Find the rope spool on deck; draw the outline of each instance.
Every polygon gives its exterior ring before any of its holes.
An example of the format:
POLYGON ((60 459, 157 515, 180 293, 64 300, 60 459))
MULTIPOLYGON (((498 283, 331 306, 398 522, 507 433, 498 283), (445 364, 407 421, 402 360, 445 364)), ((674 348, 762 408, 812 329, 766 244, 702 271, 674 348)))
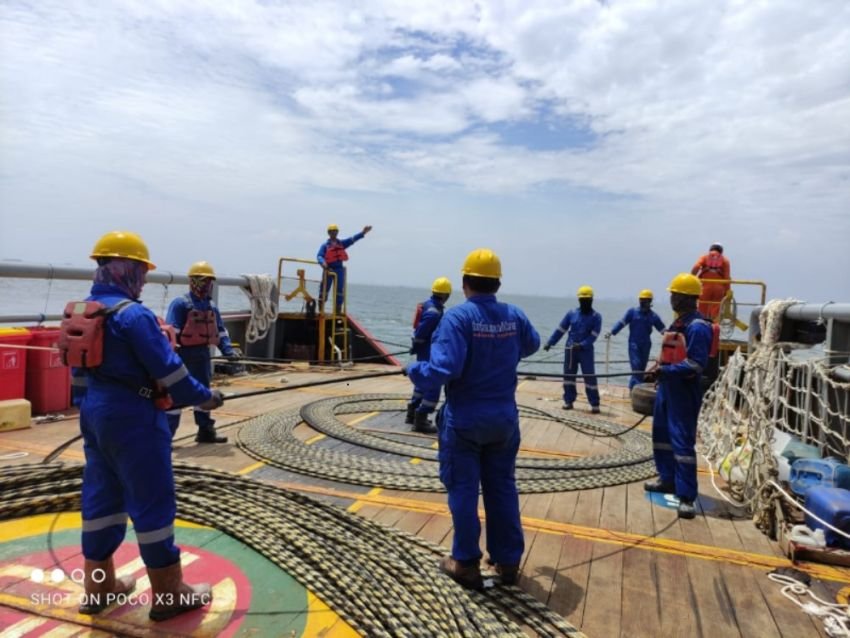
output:
MULTIPOLYGON (((379 637, 447 635, 477 637, 526 636, 519 625, 531 627, 538 635, 551 637, 584 635, 572 625, 517 587, 494 586, 481 593, 469 592, 438 572, 435 557, 446 550, 412 535, 383 526, 307 496, 242 477, 207 468, 177 463, 174 467, 179 518, 214 527, 254 548, 316 594, 360 634, 379 637)), ((38 514, 79 510, 83 465, 42 464, 8 467, 0 481, 4 497, 0 505, 0 520, 38 514)))
MULTIPOLYGON (((342 414, 403 410, 405 399, 400 395, 368 394, 319 400, 303 407, 261 415, 245 423, 238 434, 238 444, 246 453, 275 467, 318 478, 348 483, 408 491, 444 492, 435 463, 410 464, 409 457, 437 461, 437 451, 431 448, 400 442, 350 427, 335 418, 342 414), (380 459, 307 445, 294 436, 293 431, 302 420, 326 435, 355 445, 408 458, 380 459)), ((655 474, 650 438, 646 433, 628 429, 618 424, 577 416, 564 417, 537 409, 520 407, 520 414, 530 418, 556 421, 576 428, 585 434, 622 432, 622 448, 609 454, 570 459, 517 458, 516 469, 518 489, 523 493, 559 492, 616 485, 647 479, 655 474)))

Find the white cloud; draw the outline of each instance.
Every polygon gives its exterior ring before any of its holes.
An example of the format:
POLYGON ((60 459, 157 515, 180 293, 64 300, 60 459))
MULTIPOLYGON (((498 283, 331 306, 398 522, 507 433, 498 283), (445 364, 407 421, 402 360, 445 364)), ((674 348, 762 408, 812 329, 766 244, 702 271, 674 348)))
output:
POLYGON ((819 274, 848 271, 850 176, 850 4, 836 1, 598 2, 594 0, 456 3, 427 1, 294 2, 159 0, 7 2, 0 11, 0 256, 49 260, 55 252, 72 259, 105 224, 122 222, 161 240, 173 262, 180 263, 182 233, 215 248, 219 238, 250 237, 247 254, 222 257, 232 270, 245 270, 242 260, 272 261, 283 250, 310 257, 330 216, 355 229, 367 221, 377 226, 369 243, 381 251, 357 251, 362 279, 387 277, 386 251, 401 250, 405 258, 390 272, 394 284, 429 278, 435 254, 451 261, 478 240, 501 248, 517 268, 515 282, 530 292, 549 291, 565 277, 597 281, 614 294, 632 293, 639 280, 687 268, 708 243, 720 237, 749 277, 767 277, 782 294, 850 297, 848 279, 819 274), (55 239, 39 239, 43 218, 61 206, 74 223, 57 223, 55 239), (556 143, 555 122, 562 130, 585 123, 583 144, 556 143), (525 145, 499 134, 507 125, 527 136, 525 145))

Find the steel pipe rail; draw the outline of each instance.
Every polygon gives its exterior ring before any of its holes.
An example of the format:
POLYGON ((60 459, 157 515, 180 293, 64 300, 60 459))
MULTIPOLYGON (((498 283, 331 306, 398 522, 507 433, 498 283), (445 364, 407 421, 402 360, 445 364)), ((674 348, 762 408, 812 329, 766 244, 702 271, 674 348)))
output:
MULTIPOLYGON (((0 261, 0 277, 40 279, 82 280, 91 282, 95 268, 88 268, 61 266, 50 264, 44 264, 20 262, 0 261)), ((164 270, 155 270, 148 273, 146 277, 147 283, 166 284, 189 284, 189 277, 184 274, 178 274, 164 270)), ((217 276, 216 281, 220 285, 247 287, 249 283, 247 277, 217 276)))

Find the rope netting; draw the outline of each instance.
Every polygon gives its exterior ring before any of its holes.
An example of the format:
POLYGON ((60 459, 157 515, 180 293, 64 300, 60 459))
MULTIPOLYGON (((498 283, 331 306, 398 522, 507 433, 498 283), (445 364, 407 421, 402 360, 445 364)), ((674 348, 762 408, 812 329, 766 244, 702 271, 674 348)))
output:
POLYGON ((847 462, 850 449, 850 414, 848 410, 850 383, 843 383, 830 378, 830 366, 824 357, 812 357, 810 351, 800 352, 806 346, 779 341, 785 309, 798 302, 791 300, 773 300, 766 305, 760 315, 761 340, 753 352, 745 356, 739 349, 730 357, 721 375, 705 395, 698 425, 704 455, 723 475, 734 498, 751 512, 757 525, 766 532, 771 529, 774 500, 781 497, 775 486, 779 473, 773 447, 775 430, 779 430, 798 438, 802 443, 818 446, 823 456, 834 456, 847 462))

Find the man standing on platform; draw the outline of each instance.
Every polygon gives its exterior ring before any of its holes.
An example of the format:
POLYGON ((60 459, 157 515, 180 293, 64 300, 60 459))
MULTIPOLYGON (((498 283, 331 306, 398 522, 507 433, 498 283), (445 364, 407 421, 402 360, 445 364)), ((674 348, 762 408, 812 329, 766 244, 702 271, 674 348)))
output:
POLYGON ((409 364, 405 370, 416 386, 431 389, 445 385, 446 402, 438 414, 440 479, 446 487, 454 526, 452 553, 440 560, 439 569, 466 588, 477 589, 484 587, 479 565, 482 555, 479 544, 481 526, 478 514, 479 488, 482 494, 486 516, 486 542, 489 558, 504 584, 516 583, 524 545, 515 477, 515 466, 520 440, 519 419, 515 396, 518 362, 538 350, 541 338, 520 308, 496 300, 502 272, 499 259, 490 249, 478 249, 468 255, 462 268, 465 303, 447 310, 432 339, 430 360, 409 364))

